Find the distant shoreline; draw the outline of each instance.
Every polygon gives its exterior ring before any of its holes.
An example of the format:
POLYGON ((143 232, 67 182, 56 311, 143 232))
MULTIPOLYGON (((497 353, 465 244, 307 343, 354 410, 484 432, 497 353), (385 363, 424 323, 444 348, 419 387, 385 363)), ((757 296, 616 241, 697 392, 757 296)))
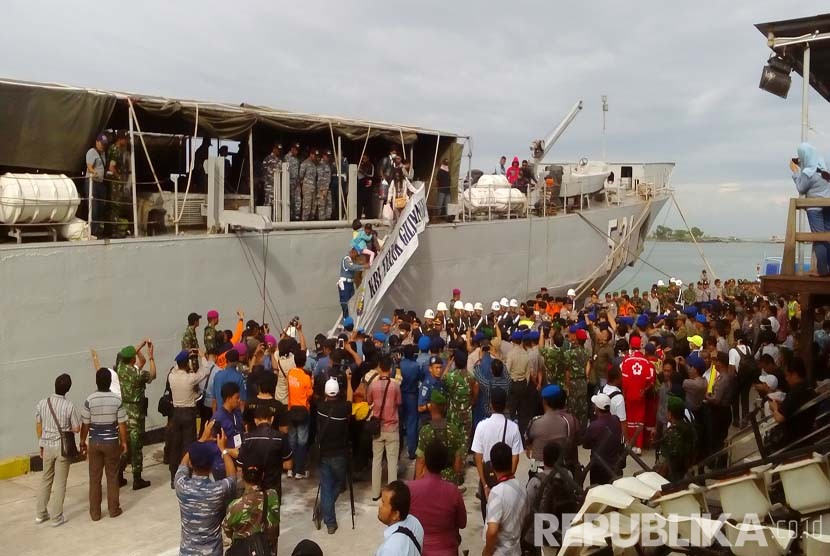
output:
MULTIPOLYGON (((732 237, 734 238, 714 237, 697 238, 697 243, 758 243, 783 244, 784 240, 776 241, 757 239, 751 239, 732 237)), ((671 238, 667 239, 659 239, 652 236, 648 236, 646 241, 651 241, 663 243, 695 243, 690 239, 675 239, 671 238)))

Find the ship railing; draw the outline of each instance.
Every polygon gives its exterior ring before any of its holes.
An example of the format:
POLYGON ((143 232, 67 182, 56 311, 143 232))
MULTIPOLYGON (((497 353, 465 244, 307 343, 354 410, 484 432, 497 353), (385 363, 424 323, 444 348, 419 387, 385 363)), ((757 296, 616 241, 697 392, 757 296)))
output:
MULTIPOLYGON (((789 205, 787 225, 785 236, 781 270, 781 275, 796 275, 796 262, 797 244, 801 243, 824 242, 830 242, 830 232, 802 232, 797 230, 798 211, 816 208, 830 209, 830 198, 791 198, 789 205)), ((798 274, 803 273, 804 265, 800 265, 798 274)))

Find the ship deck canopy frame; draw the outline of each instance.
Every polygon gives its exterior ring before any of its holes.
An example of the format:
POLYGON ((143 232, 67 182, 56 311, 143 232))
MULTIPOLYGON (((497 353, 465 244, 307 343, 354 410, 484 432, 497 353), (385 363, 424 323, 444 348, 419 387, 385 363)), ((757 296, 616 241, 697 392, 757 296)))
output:
MULTIPOLYGON (((355 165, 364 151, 374 159, 387 154, 392 146, 397 147, 403 158, 411 158, 416 176, 431 176, 436 161, 448 158, 452 175, 459 175, 464 136, 453 133, 414 126, 317 114, 294 112, 244 103, 238 105, 171 98, 69 86, 0 79, 0 172, 8 170, 79 174, 85 168, 84 155, 102 130, 129 130, 131 105, 143 138, 156 135, 192 137, 198 120, 197 137, 243 142, 252 140, 253 158, 258 161, 268 154, 275 142, 282 142, 286 151, 291 143, 299 142, 304 146, 337 152, 336 138, 343 138, 342 155, 355 165)), ((139 145, 135 145, 138 181, 148 180, 150 174, 139 145)), ((189 166, 185 156, 179 155, 175 173, 185 174, 189 166)), ((179 141, 180 152, 185 153, 184 142, 179 141)))

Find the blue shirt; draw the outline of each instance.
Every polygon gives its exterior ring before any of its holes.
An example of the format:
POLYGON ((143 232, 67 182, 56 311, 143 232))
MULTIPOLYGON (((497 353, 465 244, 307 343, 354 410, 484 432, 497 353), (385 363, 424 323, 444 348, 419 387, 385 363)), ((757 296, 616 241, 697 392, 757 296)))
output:
POLYGON ((421 375, 422 377, 429 373, 428 364, 429 360, 431 356, 428 352, 422 352, 417 355, 416 361, 421 369, 421 375))
POLYGON ((239 447, 235 445, 234 438, 237 434, 241 435, 244 431, 242 414, 239 409, 229 412, 221 405, 214 414, 213 419, 220 424, 227 439, 227 447, 232 448, 239 447))
POLYGON ((401 392, 404 394, 417 394, 419 385, 423 378, 422 369, 416 360, 415 360, 405 358, 400 361, 400 366, 402 378, 401 383, 401 392))
POLYGON ((223 399, 221 393, 222 386, 227 383, 232 382, 238 384, 240 391, 240 399, 247 402, 247 395, 246 382, 244 376, 238 370, 235 364, 230 364, 223 370, 218 372, 214 371, 215 377, 213 380, 213 391, 212 389, 213 399, 217 401, 217 406, 221 406, 223 399))
POLYGON ((347 256, 342 259, 339 277, 352 281, 354 278, 354 272, 363 270, 363 266, 359 264, 353 262, 349 256, 347 256))
POLYGON ((236 491, 236 479, 231 477, 213 482, 209 477, 193 476, 186 466, 180 465, 175 475, 174 485, 180 508, 181 526, 180 554, 186 556, 221 556, 223 552, 221 526, 228 502, 232 499, 236 491))
POLYGON ((431 394, 434 389, 437 389, 443 392, 443 386, 440 380, 432 376, 429 372, 423 379, 418 398, 418 405, 421 406, 426 405, 430 400, 431 394))

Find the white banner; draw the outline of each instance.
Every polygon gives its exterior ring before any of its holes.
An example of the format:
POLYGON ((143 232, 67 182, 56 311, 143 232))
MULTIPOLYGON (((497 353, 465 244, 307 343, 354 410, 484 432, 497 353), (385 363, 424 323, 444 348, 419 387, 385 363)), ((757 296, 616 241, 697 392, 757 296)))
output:
POLYGON ((360 289, 356 294, 357 303, 356 312, 358 316, 356 326, 370 331, 378 318, 383 296, 419 245, 419 235, 424 231, 429 220, 425 196, 425 184, 422 185, 413 193, 391 232, 387 237, 379 254, 374 259, 372 267, 364 274, 360 289))

